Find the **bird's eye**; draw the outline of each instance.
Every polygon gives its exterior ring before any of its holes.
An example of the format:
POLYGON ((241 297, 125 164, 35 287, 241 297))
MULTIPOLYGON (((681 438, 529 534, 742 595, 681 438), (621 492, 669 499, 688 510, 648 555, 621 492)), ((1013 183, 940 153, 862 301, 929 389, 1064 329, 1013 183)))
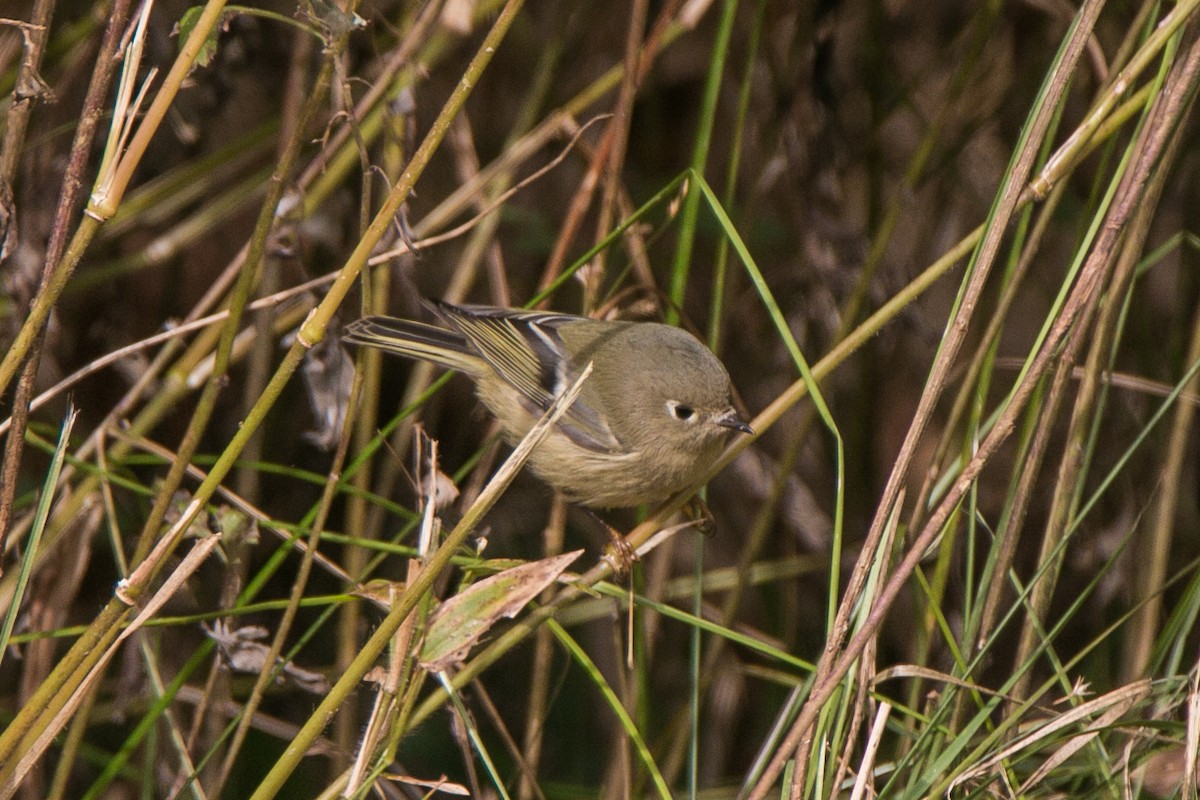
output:
POLYGON ((667 402, 667 408, 670 414, 677 419, 683 421, 688 421, 694 418, 695 414, 695 410, 690 406, 673 401, 667 402))

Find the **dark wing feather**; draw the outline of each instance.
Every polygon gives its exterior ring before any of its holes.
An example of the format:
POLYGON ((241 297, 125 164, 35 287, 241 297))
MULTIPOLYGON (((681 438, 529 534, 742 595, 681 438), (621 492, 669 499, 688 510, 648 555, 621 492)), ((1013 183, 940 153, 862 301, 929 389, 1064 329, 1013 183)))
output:
POLYGON ((463 334, 457 331, 415 321, 381 316, 368 316, 348 324, 343 331, 342 340, 353 344, 370 346, 405 357, 430 361, 443 366, 473 374, 477 373, 482 366, 478 355, 463 334))
MULTIPOLYGON (((522 311, 483 306, 459 306, 438 302, 431 304, 435 311, 463 336, 470 346, 519 392, 535 415, 544 412, 559 394, 575 381, 585 364, 575 364, 558 332, 559 326, 583 320, 578 316, 531 311, 522 311)), ((619 451, 623 448, 603 418, 587 401, 589 393, 586 389, 568 411, 560 425, 561 430, 580 446, 599 452, 619 451)))

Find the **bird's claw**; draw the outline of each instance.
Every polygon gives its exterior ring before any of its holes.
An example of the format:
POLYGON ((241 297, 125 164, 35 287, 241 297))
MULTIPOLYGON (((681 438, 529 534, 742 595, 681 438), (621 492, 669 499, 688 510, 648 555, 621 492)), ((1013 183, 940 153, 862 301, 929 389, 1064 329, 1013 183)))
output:
POLYGON ((602 557, 612 568, 615 577, 622 578, 629 574, 633 564, 638 558, 636 551, 632 548, 624 536, 610 526, 606 526, 612 541, 605 547, 602 557))
POLYGON ((716 520, 706 503, 698 496, 693 496, 686 505, 687 513, 697 531, 706 536, 714 532, 716 528, 716 520))

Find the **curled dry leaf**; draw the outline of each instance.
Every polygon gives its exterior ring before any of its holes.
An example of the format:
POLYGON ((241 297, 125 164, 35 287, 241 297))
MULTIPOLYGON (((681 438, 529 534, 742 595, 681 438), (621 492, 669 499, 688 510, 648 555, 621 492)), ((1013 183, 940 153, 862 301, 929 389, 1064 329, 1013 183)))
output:
POLYGON ((422 495, 427 498, 432 497, 435 513, 453 505, 460 496, 460 492, 452 477, 437 469, 433 474, 427 474, 422 483, 422 495))
MULTIPOLYGON (((261 626, 248 626, 232 629, 224 621, 217 621, 211 629, 204 625, 204 630, 217 644, 230 669, 236 672, 258 674, 265 668, 269 649, 261 640, 267 638, 269 631, 261 626)), ((290 662, 284 662, 277 680, 280 684, 291 685, 314 694, 328 693, 329 687, 327 679, 321 674, 300 667, 290 662)))
MULTIPOLYGON (((167 530, 176 524, 182 517, 193 499, 191 492, 182 489, 175 491, 163 517, 163 531, 167 530)), ((216 531, 209 525, 208 515, 198 514, 192 520, 184 533, 184 538, 192 538, 201 539, 216 531)))
POLYGON ((448 794, 460 796, 470 796, 469 790, 462 784, 450 782, 448 778, 444 776, 437 780, 425 780, 407 776, 389 774, 384 777, 402 784, 425 788, 448 794))
POLYGON ((379 666, 374 666, 363 677, 363 682, 378 687, 382 687, 388 679, 388 671, 385 667, 379 666))
POLYGON ((380 579, 373 579, 351 590, 350 594, 368 600, 384 610, 390 610, 395 599, 405 591, 405 583, 380 579))
POLYGON ((345 416, 348 402, 347 388, 353 384, 354 363, 345 350, 335 338, 329 337, 316 345, 306 354, 302 366, 304 384, 314 416, 314 429, 303 433, 304 440, 325 451, 330 451, 336 446, 345 416))

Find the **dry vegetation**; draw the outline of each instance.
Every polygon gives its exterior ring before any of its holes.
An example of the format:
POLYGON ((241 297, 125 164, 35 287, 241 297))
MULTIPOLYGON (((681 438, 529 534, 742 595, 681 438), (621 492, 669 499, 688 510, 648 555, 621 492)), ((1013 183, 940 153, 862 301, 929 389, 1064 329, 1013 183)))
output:
POLYGON ((0 419, 4 420, 0 494, 0 797, 424 797, 436 780, 479 797, 1196 797, 1200 568, 1195 372, 1200 359, 1195 99, 1200 53, 1192 2, 865 2, 469 0, 196 7, 160 0, 140 27, 130 4, 16 0, 0 13, 0 419), (684 502, 605 517, 645 552, 629 578, 613 577, 601 525, 520 473, 507 489, 491 480, 508 456, 464 380, 338 345, 339 326, 367 311, 419 316, 421 296, 675 322, 707 339, 724 360, 759 435, 741 442, 706 490, 715 531, 658 537, 684 502), (487 629, 479 641, 436 645, 471 622, 487 629), (582 549, 565 572, 548 555, 582 549))

